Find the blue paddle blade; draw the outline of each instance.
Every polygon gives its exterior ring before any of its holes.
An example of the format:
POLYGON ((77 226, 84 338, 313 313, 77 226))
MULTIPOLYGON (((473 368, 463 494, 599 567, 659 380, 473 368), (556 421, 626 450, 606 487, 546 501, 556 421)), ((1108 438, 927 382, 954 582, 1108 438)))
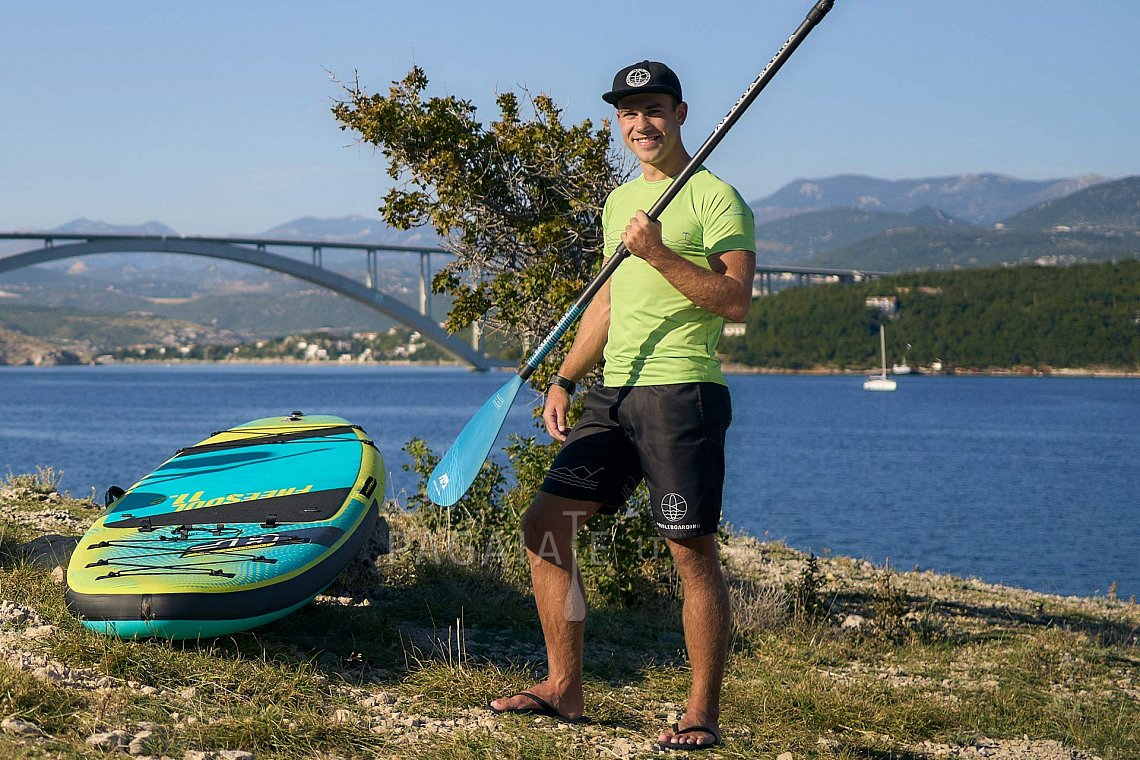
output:
POLYGON ((427 488, 428 495, 432 502, 439 506, 448 507, 457 502, 472 485, 491 449, 515 398, 524 381, 522 377, 516 374, 484 403, 463 429, 432 473, 427 488))

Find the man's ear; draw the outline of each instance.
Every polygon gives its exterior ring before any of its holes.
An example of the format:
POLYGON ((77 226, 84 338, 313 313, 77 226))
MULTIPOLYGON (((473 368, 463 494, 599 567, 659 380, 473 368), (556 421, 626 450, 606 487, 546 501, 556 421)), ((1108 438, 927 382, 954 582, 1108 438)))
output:
POLYGON ((687 117, 688 106, 686 102, 682 101, 677 104, 676 111, 677 121, 679 125, 683 125, 687 117))

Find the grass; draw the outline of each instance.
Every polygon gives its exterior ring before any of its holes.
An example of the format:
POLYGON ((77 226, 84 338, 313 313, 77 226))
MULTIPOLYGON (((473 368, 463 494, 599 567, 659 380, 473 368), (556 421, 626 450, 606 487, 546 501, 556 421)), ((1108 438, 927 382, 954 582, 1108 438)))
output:
MULTIPOLYGON (((0 628, 0 719, 19 718, 36 724, 48 737, 24 738, 0 731, 0 757, 107 757, 84 742, 92 733, 157 724, 152 754, 179 757, 188 750, 246 749, 260 758, 355 757, 484 758, 652 757, 651 740, 683 709, 689 679, 677 603, 665 596, 637 608, 605 607, 590 611, 585 664, 586 710, 593 723, 577 727, 523 716, 492 717, 482 709, 489 698, 526 687, 542 676, 543 650, 530 593, 487 569, 441 559, 421 563, 409 552, 380 560, 386 583, 366 607, 325 599, 258 631, 198 642, 122 641, 87 632, 65 609, 62 588, 47 572, 12 556, 0 568, 0 598, 31 608, 55 633, 35 639, 22 638, 18 625, 0 628), (13 660, 21 652, 80 674, 54 682, 13 660)), ((1109 759, 1140 757, 1140 609, 1112 598, 1062 599, 926 573, 900 573, 845 558, 808 558, 781 545, 731 537, 726 550, 737 616, 722 706, 726 745, 705 756, 725 757, 919 758, 931 756, 928 743, 951 745, 1027 736, 1109 759), (842 622, 855 613, 867 619, 859 628, 842 628, 842 622)), ((413 517, 394 514, 391 529, 411 535, 418 530, 413 517)), ((15 522, 4 528, 8 549, 30 531, 15 522)), ((87 505, 65 501, 52 507, 92 515, 87 505)))
POLYGON ((56 492, 62 480, 63 472, 57 470, 52 466, 37 466, 36 472, 15 474, 9 471, 4 483, 9 489, 28 492, 39 495, 48 495, 56 492))

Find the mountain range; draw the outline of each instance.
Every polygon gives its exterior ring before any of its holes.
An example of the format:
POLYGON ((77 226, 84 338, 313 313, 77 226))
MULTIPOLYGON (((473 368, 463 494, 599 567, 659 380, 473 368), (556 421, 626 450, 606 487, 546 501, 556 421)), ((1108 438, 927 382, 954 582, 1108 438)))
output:
MULTIPOLYGON (((895 195, 892 208, 873 210, 851 207, 805 211, 757 225, 758 259, 762 263, 894 271, 1027 264, 1066 264, 1140 256, 1140 176, 1095 184, 1060 197, 1050 198, 1027 208, 1016 209, 992 224, 980 224, 978 218, 993 218, 993 209, 1010 207, 1008 201, 984 207, 985 192, 972 198, 958 195, 948 207, 973 208, 968 219, 950 214, 946 209, 927 206, 908 211, 908 198, 928 192, 922 189, 937 183, 914 183, 915 193, 895 195)), ((1038 187, 1035 194, 1060 192, 1069 181, 1055 181, 1047 191, 1038 187)), ((956 186, 990 188, 992 184, 962 182, 956 186)), ((1009 183, 1026 191, 1033 183, 1009 183)), ((1070 181, 1081 184, 1086 178, 1070 181)))
MULTIPOLYGON (((1095 175, 1044 181, 1021 180, 993 173, 906 180, 890 180, 852 175, 796 181, 751 204, 756 214, 759 262, 888 271, 964 268, 1028 263, 1061 264, 1140 256, 1140 176, 1111 181, 1095 175)), ((0 278, 0 304, 39 305, 116 312, 136 311, 223 328, 247 336, 272 336, 311 328, 375 328, 379 314, 279 274, 237 264, 196 257, 105 254, 7 273, 0 278)), ((440 244, 432 230, 394 231, 375 217, 353 215, 336 218, 301 217, 258 233, 234 234, 243 237, 432 246, 440 244)), ((381 288, 415 305, 418 296, 419 259, 412 254, 381 254, 381 288)), ((157 220, 130 226, 79 218, 50 231, 165 235, 194 234, 192 230, 177 231, 157 220)), ((363 280, 363 254, 325 249, 324 265, 363 280)), ((30 248, 27 241, 0 241, 0 255, 30 248)), ((281 253, 307 258, 308 250, 282 249, 281 253)), ((446 304, 438 300, 432 311, 445 314, 446 304)), ((445 263, 443 256, 431 259, 435 268, 445 263)))
POLYGON ((927 207, 935 208, 950 216, 975 224, 989 224, 1040 203, 1069 195, 1108 180, 1100 175, 1088 174, 1073 178, 1035 181, 1020 179, 991 173, 915 179, 890 180, 858 175, 841 175, 818 179, 799 179, 789 183, 771 195, 751 202, 759 224, 805 212, 839 208, 907 213, 927 207))

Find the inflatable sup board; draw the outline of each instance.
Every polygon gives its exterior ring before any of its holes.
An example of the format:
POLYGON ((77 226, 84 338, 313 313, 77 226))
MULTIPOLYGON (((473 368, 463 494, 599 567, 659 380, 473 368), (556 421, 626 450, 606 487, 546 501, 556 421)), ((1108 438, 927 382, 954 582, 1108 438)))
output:
POLYGON ((158 637, 180 639, 216 636, 249 629, 276 620, 308 603, 340 574, 373 530, 384 491, 382 456, 362 429, 339 417, 295 412, 288 417, 258 419, 215 434, 193 446, 180 451, 125 492, 114 488, 108 493, 109 506, 80 540, 68 566, 66 604, 88 629, 123 638, 158 637))

